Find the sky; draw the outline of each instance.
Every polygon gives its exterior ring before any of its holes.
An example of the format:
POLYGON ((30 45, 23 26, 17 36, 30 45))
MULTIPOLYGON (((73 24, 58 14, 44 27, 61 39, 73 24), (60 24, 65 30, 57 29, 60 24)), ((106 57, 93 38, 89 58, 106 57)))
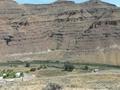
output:
MULTIPOLYGON (((23 4, 27 3, 34 4, 46 4, 51 3, 57 0, 16 0, 18 3, 23 4)), ((120 6, 120 0, 103 0, 101 1, 108 2, 114 4, 118 6, 120 6)), ((89 0, 72 0, 70 1, 75 1, 77 3, 88 1, 89 0)))

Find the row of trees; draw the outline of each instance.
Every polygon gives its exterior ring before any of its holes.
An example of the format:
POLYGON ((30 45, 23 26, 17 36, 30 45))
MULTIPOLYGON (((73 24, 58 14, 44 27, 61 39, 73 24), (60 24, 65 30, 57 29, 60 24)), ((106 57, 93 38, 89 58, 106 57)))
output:
MULTIPOLYGON (((72 63, 68 62, 65 62, 64 65, 63 69, 65 70, 63 71, 67 71, 72 72, 75 68, 75 67, 72 63)), ((37 70, 44 69, 48 68, 47 67, 46 65, 41 65, 41 66, 37 68, 37 70)), ((89 68, 86 64, 82 69, 83 70, 89 70, 89 68)), ((30 67, 30 63, 28 62, 26 62, 25 65, 25 67, 30 67)), ((35 71, 35 69, 31 69, 31 71, 35 71)))

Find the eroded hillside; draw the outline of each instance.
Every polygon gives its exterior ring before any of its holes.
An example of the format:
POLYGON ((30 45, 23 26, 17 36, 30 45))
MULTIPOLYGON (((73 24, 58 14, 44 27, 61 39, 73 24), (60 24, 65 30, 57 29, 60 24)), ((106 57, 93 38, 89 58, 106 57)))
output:
POLYGON ((21 59, 24 55, 24 58, 30 58, 30 60, 35 60, 33 59, 42 60, 57 60, 55 59, 62 60, 71 60, 76 62, 85 63, 100 63, 105 64, 120 65, 120 60, 119 62, 120 56, 120 42, 119 44, 120 38, 120 11, 119 7, 116 6, 99 0, 91 0, 83 3, 77 4, 71 1, 60 0, 50 4, 39 5, 34 5, 30 4, 22 5, 17 4, 15 1, 9 0, 1 0, 0 3, 0 49, 1 61, 6 59, 7 58, 12 59, 10 60, 17 59, 21 59), (38 54, 32 57, 31 53, 37 53, 38 51, 38 54), (39 52, 46 52, 47 54, 42 55, 37 55, 42 53, 39 52), (21 55, 22 56, 18 56, 16 55, 21 55))

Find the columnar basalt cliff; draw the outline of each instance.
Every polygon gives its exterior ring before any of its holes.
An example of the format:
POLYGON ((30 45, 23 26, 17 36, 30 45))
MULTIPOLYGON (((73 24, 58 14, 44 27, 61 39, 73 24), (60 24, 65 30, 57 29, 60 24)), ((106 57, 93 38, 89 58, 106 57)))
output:
POLYGON ((0 0, 0 53, 1 61, 6 59, 7 58, 11 59, 9 58, 19 59, 20 55, 25 57, 27 56, 31 59, 30 60, 34 59, 43 60, 47 60, 51 59, 58 60, 70 60, 75 62, 86 63, 98 63, 103 64, 120 65, 120 12, 120 8, 112 4, 107 3, 99 0, 91 0, 83 3, 77 4, 72 1, 63 0, 59 0, 53 3, 49 4, 36 5, 28 4, 20 5, 15 2, 16 1, 8 0, 0 0), (32 54, 38 53, 39 54, 44 54, 42 53, 46 51, 47 54, 42 56, 43 55, 37 55, 33 56, 32 54))

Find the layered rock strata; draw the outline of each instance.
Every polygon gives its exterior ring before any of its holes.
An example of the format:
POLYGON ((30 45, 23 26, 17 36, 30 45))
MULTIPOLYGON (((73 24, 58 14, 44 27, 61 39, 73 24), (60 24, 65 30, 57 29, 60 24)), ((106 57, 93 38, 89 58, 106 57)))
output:
MULTIPOLYGON (((57 57, 58 60, 64 60, 64 59, 82 63, 98 63, 103 64, 120 65, 120 12, 120 8, 112 4, 107 3, 99 0, 91 0, 83 3, 77 4, 71 1, 61 0, 59 0, 55 2, 50 4, 34 5, 30 4, 20 5, 15 2, 16 1, 8 0, 0 0, 0 54, 2 59, 5 57, 10 57, 11 55, 18 54, 30 53, 30 52, 34 53, 46 51, 50 51, 54 52, 59 51, 61 50, 62 56, 59 58, 57 57)), ((38 59, 44 59, 45 56, 41 58, 40 55, 38 59)), ((53 53, 52 57, 56 58, 53 53)))

